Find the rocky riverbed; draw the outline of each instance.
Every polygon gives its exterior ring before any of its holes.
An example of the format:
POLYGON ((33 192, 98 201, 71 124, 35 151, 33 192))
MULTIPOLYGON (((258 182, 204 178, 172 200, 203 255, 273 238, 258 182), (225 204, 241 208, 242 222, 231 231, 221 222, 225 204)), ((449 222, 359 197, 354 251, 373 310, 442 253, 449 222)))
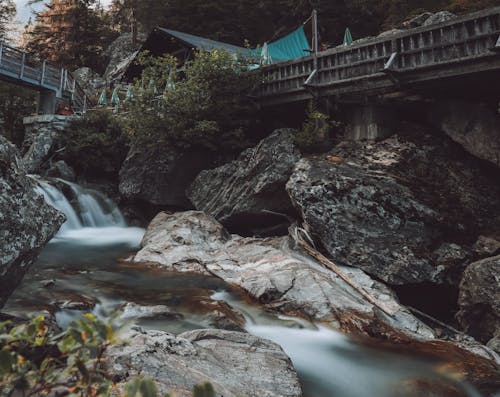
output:
MULTIPOLYGON (((498 391, 499 311, 500 189, 497 165, 479 160, 443 134, 430 133, 420 126, 405 123, 397 134, 379 141, 341 142, 327 153, 303 156, 295 145, 294 130, 277 130, 233 161, 209 170, 211 162, 201 157, 179 176, 178 171, 190 156, 173 153, 155 170, 158 154, 130 152, 120 174, 120 189, 125 200, 138 200, 154 209, 163 206, 190 209, 176 212, 160 211, 149 224, 138 248, 139 230, 126 228, 120 215, 118 224, 78 224, 79 213, 87 206, 92 213, 98 206, 100 219, 113 223, 102 196, 83 189, 72 189, 86 198, 65 200, 63 189, 51 199, 53 205, 66 200, 64 207, 77 230, 68 230, 68 222, 5 306, 4 311, 16 314, 47 310, 61 327, 88 309, 103 316, 120 308, 122 323, 131 324, 125 336, 131 342, 123 351, 115 347, 108 352, 110 370, 118 383, 140 373, 157 378, 161 391, 173 390, 186 396, 197 381, 210 380, 220 395, 300 396, 306 379, 302 359, 311 355, 297 354, 282 335, 291 335, 290 326, 300 328, 299 339, 313 328, 318 339, 336 330, 352 336, 364 346, 383 344, 386 349, 424 357, 438 367, 468 382, 488 396, 498 391), (406 305, 394 291, 412 287, 417 291, 424 285, 457 291, 456 309, 457 321, 444 323, 406 305), (297 244, 295 231, 299 229, 313 250, 335 262, 341 274, 331 271, 297 244), (254 310, 280 324, 282 336, 251 321, 254 310), (99 254, 87 257, 89 246, 99 254), (80 258, 74 263, 68 259, 71 255, 80 258), (269 337, 288 348, 267 341, 269 337), (122 248, 110 248, 111 240, 122 248), (226 297, 238 295, 237 303, 226 297), (220 292, 226 301, 215 298, 220 292), (298 378, 294 366, 300 367, 298 378)), ((17 149, 2 140, 0 147, 0 198, 2 230, 0 279, 3 303, 21 281, 38 254, 64 222, 64 216, 46 203, 25 171, 17 149)), ((401 388, 408 395, 460 396, 461 383, 440 383, 426 371, 399 376, 398 381, 412 379, 401 388)), ((389 396, 383 385, 376 396, 389 396)), ((339 396, 360 396, 343 391, 339 396)), ((60 189, 61 181, 53 183, 53 189, 60 189)), ((41 163, 49 151, 36 160, 41 163)))

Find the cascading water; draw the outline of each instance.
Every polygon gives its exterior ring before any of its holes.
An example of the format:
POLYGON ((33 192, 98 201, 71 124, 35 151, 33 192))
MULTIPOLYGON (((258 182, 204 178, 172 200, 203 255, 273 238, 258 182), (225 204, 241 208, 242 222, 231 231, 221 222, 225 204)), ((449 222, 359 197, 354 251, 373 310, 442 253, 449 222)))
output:
POLYGON ((434 365, 422 359, 368 348, 333 330, 300 319, 277 316, 266 312, 257 306, 250 305, 239 295, 218 279, 202 275, 163 273, 147 266, 132 265, 116 260, 137 248, 144 233, 144 229, 127 227, 123 217, 116 205, 101 193, 59 180, 54 184, 38 180, 39 191, 48 203, 66 214, 67 220, 57 235, 44 250, 37 262, 2 310, 13 315, 30 318, 42 308, 54 312, 59 325, 64 328, 86 310, 105 318, 128 302, 149 306, 163 304, 181 314, 181 318, 132 319, 130 323, 153 329, 161 329, 177 334, 192 329, 212 327, 209 314, 203 315, 207 299, 223 300, 245 316, 247 332, 278 342, 291 358, 300 376, 306 397, 415 397, 415 393, 406 393, 404 385, 420 379, 435 381, 461 389, 463 396, 477 397, 481 396, 472 386, 436 372, 434 365), (39 288, 48 280, 54 280, 51 288, 39 288))
POLYGON ((37 180, 37 191, 44 196, 46 202, 65 214, 67 219, 60 229, 53 241, 64 240, 77 240, 82 244, 103 245, 119 243, 126 243, 132 247, 138 246, 144 232, 142 228, 127 227, 125 220, 121 212, 114 202, 103 194, 95 190, 85 188, 77 184, 58 179, 56 185, 43 180, 37 180), (64 186, 68 189, 60 189, 64 186))

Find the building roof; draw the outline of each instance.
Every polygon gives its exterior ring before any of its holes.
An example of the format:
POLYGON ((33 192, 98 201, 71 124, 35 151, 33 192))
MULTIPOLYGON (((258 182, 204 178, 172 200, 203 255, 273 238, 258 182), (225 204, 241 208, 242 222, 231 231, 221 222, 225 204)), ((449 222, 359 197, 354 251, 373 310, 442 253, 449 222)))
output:
POLYGON ((158 30, 175 38, 190 46, 194 47, 197 49, 201 49, 209 51, 215 49, 223 49, 230 52, 236 53, 240 53, 244 54, 250 52, 246 48, 230 44, 209 39, 197 36, 190 34, 169 29, 162 28, 158 28, 158 30))

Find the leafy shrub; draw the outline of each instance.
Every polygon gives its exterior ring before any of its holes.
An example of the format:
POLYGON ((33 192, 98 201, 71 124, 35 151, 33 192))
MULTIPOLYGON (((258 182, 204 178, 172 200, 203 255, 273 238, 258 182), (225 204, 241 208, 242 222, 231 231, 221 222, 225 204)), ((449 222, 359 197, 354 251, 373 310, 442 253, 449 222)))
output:
POLYGON ((126 128, 133 141, 145 145, 161 145, 183 149, 194 147, 201 147, 211 151, 241 149, 247 144, 248 134, 255 123, 257 108, 248 97, 258 78, 256 73, 248 73, 246 62, 241 61, 229 53, 221 50, 214 50, 210 52, 203 51, 196 53, 193 61, 184 65, 182 79, 177 74, 176 59, 168 55, 156 58, 143 53, 138 62, 144 67, 141 80, 136 82, 133 99, 128 107, 130 112, 125 117, 126 128))
POLYGON ((302 151, 307 152, 318 150, 327 142, 332 126, 327 115, 317 110, 317 109, 313 101, 308 106, 307 117, 301 129, 296 136, 296 143, 302 151))
POLYGON ((62 135, 61 143, 64 147, 62 158, 69 164, 74 167, 78 174, 82 174, 86 176, 103 176, 116 177, 127 154, 128 150, 128 141, 127 137, 124 133, 120 122, 109 110, 98 110, 87 113, 83 117, 75 119, 71 122, 62 135))
POLYGON ((112 383, 107 377, 102 367, 102 358, 105 348, 115 340, 111 325, 100 322, 94 315, 87 314, 71 325, 68 330, 57 335, 52 335, 43 317, 37 317, 29 323, 13 327, 8 322, 0 323, 0 395, 10 396, 17 392, 27 396, 48 394, 57 388, 64 387, 71 395, 93 396, 106 395, 110 389, 112 383))
MULTIPOLYGON (((104 352, 109 345, 118 343, 112 325, 112 318, 107 324, 88 312, 80 319, 72 323, 66 331, 56 334, 51 331, 43 316, 38 316, 28 323, 12 326, 11 322, 0 322, 0 396, 22 395, 26 397, 53 394, 87 397, 107 396, 111 394, 120 397, 120 393, 104 368, 104 352)), ((124 387, 124 397, 155 397, 159 396, 155 380, 145 377, 138 377, 129 381, 124 387)), ((215 397, 215 391, 210 383, 206 382, 193 387, 193 397, 215 397)))

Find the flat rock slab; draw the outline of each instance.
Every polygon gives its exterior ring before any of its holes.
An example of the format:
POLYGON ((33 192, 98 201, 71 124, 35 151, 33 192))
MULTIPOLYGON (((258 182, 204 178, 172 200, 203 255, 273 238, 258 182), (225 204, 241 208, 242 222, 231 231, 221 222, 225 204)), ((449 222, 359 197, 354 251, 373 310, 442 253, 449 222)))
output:
POLYGON ((270 309, 283 313, 305 317, 317 321, 328 323, 337 328, 391 339, 418 338, 430 339, 434 337, 433 331, 400 305, 390 289, 366 275, 362 270, 343 267, 343 271, 357 283, 395 313, 394 317, 390 317, 366 301, 361 295, 332 272, 322 267, 312 260, 289 248, 289 238, 245 238, 235 235, 229 235, 215 219, 202 212, 189 211, 174 214, 162 213, 157 215, 148 228, 142 242, 142 248, 131 260, 138 262, 157 262, 167 270, 206 273, 214 275, 245 290, 250 296, 270 309))
POLYGON ((124 346, 112 346, 106 354, 110 372, 116 381, 124 382, 136 376, 148 376, 155 379, 159 388, 162 393, 169 392, 179 397, 191 397, 193 385, 209 381, 214 386, 217 396, 232 397, 298 397, 302 395, 300 384, 290 360, 278 344, 244 333, 219 330, 197 330, 184 333, 177 336, 161 331, 145 331, 136 327, 125 336, 129 343, 124 346))

